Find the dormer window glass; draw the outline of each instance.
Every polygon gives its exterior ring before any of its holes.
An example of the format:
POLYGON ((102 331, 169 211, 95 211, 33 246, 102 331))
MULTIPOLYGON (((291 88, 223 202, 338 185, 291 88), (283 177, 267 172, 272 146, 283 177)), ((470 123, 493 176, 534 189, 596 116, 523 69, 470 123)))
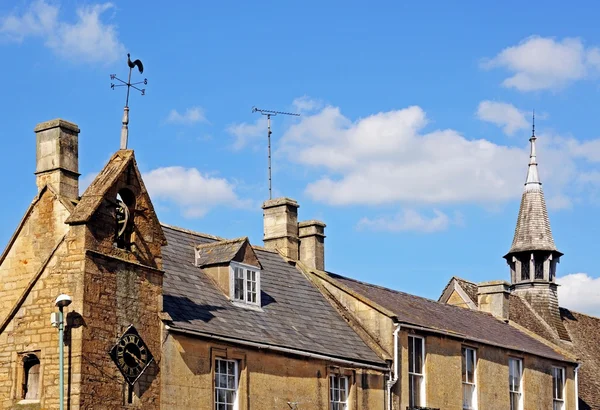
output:
POLYGON ((245 303, 260 306, 260 270, 253 266, 232 262, 230 268, 232 281, 231 292, 231 297, 233 301, 245 303))

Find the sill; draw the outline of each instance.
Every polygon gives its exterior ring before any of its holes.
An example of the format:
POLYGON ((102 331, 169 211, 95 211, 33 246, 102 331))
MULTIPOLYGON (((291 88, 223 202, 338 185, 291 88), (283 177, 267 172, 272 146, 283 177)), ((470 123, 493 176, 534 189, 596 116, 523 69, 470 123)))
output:
POLYGON ((242 308, 256 311, 260 312, 264 312, 262 308, 260 306, 247 303, 238 301, 231 301, 231 302, 234 306, 242 308))
POLYGON ((32 404, 36 404, 40 403, 40 400, 38 399, 24 399, 17 402, 17 404, 22 405, 32 404))

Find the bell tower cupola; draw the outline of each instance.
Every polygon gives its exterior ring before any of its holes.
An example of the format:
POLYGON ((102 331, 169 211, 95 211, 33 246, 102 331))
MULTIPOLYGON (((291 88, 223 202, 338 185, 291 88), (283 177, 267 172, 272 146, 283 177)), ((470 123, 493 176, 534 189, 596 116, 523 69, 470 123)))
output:
POLYGON ((550 226, 547 209, 538 170, 536 147, 535 124, 530 140, 530 155, 527 176, 522 197, 513 240, 510 250, 504 257, 510 267, 511 281, 511 291, 527 300, 531 305, 550 325, 556 329, 560 337, 564 327, 561 326, 557 292, 556 275, 556 268, 563 254, 559 252, 554 242, 550 226))

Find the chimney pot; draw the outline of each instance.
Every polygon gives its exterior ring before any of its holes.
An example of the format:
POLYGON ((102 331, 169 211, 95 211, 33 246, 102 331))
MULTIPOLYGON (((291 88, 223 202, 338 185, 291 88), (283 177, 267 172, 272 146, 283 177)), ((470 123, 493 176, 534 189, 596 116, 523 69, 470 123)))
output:
POLYGON ((60 119, 56 119, 38 124, 34 130, 36 134, 36 183, 40 191, 45 185, 51 185, 59 195, 72 199, 78 199, 79 195, 78 188, 78 180, 79 176, 78 169, 78 135, 80 130, 76 124, 60 119))
POLYGON ((299 256, 301 262, 310 267, 320 270, 324 270, 324 241, 325 237, 324 230, 326 224, 317 220, 310 220, 298 223, 300 244, 299 256))

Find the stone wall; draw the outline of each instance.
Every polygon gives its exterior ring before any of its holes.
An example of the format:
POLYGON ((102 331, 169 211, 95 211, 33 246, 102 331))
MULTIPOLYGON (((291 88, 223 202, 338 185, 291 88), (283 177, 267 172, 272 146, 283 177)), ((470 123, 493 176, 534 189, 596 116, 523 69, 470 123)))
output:
POLYGON ((191 408, 201 410, 214 410, 214 358, 239 360, 239 383, 238 398, 239 410, 258 409, 280 409, 319 410, 329 408, 329 372, 340 372, 350 377, 350 385, 349 410, 384 408, 384 375, 379 372, 355 368, 348 368, 324 361, 233 345, 172 333, 168 333, 163 348, 163 360, 161 364, 162 391, 161 396, 161 409, 178 409, 191 408))
MULTIPOLYGON (((2 324, 0 330, 0 404, 2 408, 11 408, 23 399, 23 357, 27 354, 35 354, 40 361, 39 402, 30 405, 34 408, 58 408, 58 331, 50 323, 51 313, 56 312, 54 301, 59 294, 65 293, 73 297, 74 303, 65 309, 66 321, 72 321, 81 308, 82 292, 82 258, 72 250, 82 247, 83 241, 70 233, 64 221, 68 215, 68 210, 54 193, 47 189, 42 191, 40 198, 25 217, 22 225, 9 245, 0 265, 0 304, 2 308, 2 324)), ((73 389, 78 389, 78 378, 73 376, 78 372, 78 360, 70 347, 80 345, 81 335, 79 329, 74 329, 66 335, 65 357, 66 361, 65 381, 69 381, 73 389)))
MULTIPOLYGON (((478 409, 505 409, 510 407, 509 398, 509 372, 507 364, 510 357, 522 358, 523 362, 523 399, 524 409, 551 409, 553 401, 552 390, 552 366, 566 366, 551 360, 472 342, 457 340, 436 335, 404 330, 399 333, 402 349, 401 378, 399 383, 401 390, 400 396, 401 402, 400 406, 395 398, 394 409, 405 409, 408 404, 408 334, 425 337, 425 364, 426 406, 446 410, 462 410, 462 364, 461 347, 475 348, 477 356, 476 377, 477 387, 478 409)), ((566 410, 575 410, 574 374, 572 365, 566 369, 566 391, 567 395, 566 410)))
POLYGON ((160 303, 162 292, 162 272, 102 255, 94 254, 86 257, 85 272, 85 302, 83 308, 83 316, 86 322, 83 332, 81 390, 81 408, 108 409, 117 409, 123 407, 128 389, 120 372, 108 354, 119 338, 130 325, 134 325, 152 353, 155 361, 146 371, 136 386, 137 397, 129 408, 158 409, 160 400, 160 381, 158 366, 161 360, 160 326, 159 313, 162 307, 160 303))

